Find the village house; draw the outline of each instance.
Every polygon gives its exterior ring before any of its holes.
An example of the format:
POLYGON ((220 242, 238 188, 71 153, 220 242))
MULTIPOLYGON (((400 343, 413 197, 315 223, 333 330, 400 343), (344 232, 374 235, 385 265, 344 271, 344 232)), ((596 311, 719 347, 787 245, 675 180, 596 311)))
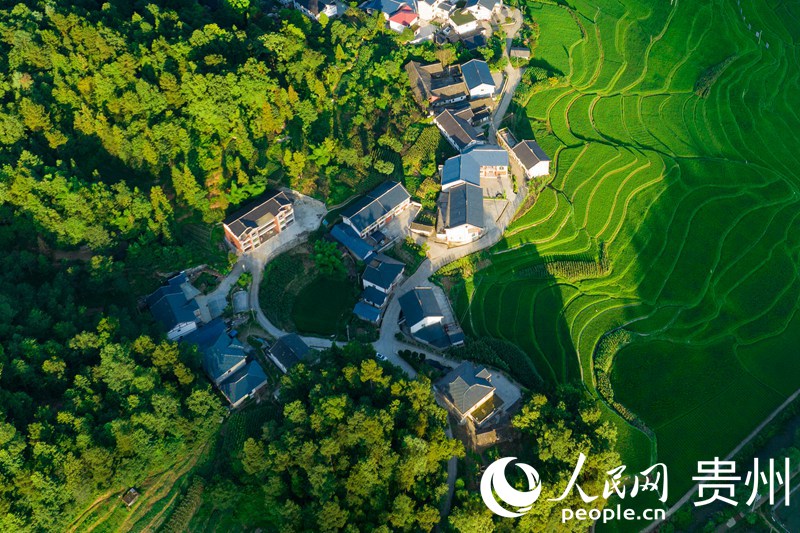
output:
POLYGON ((440 392, 451 412, 459 417, 460 423, 465 423, 468 418, 480 425, 490 418, 495 411, 495 399, 500 400, 495 395, 496 389, 491 381, 491 373, 484 367, 476 365, 470 362, 465 362, 451 371, 435 384, 435 389, 440 392))
POLYGON ((253 396, 260 390, 267 385, 268 381, 263 369, 256 361, 251 361, 232 374, 219 385, 219 389, 229 402, 233 408, 237 408, 247 399, 253 396))
POLYGON ((466 100, 469 96, 469 92, 463 79, 459 66, 444 67, 440 62, 424 65, 415 61, 410 61, 404 66, 409 77, 412 93, 420 106, 425 110, 442 108, 442 107, 466 100))
POLYGON ((478 20, 487 21, 491 19, 494 14, 499 12, 502 7, 502 2, 498 0, 468 0, 465 6, 465 10, 469 12, 478 20))
POLYGON ((246 253, 255 249, 271 238, 283 231, 294 221, 294 213, 291 200, 283 191, 274 191, 269 193, 261 199, 237 211, 226 218, 223 222, 226 240, 230 243, 240 252, 246 253))
POLYGON ((530 179, 536 177, 548 175, 550 172, 550 159, 547 155, 536 142, 532 140, 517 141, 513 134, 507 129, 503 129, 498 132, 497 137, 499 144, 508 150, 512 167, 512 171, 520 178, 530 179))
POLYGON ((427 21, 438 19, 446 20, 453 9, 453 4, 444 0, 417 0, 416 4, 417 10, 420 20, 427 21))
POLYGON ((310 360, 313 353, 312 349, 296 334, 292 333, 281 337, 274 342, 267 352, 268 356, 279 369, 285 374, 293 367, 302 362, 310 360))
POLYGON ((457 34, 462 35, 477 31, 478 30, 479 24, 477 18, 469 11, 465 9, 458 11, 456 11, 450 14, 449 19, 450 25, 457 34))
POLYGON ((196 345, 201 356, 203 369, 214 384, 218 386, 227 378, 246 364, 247 357, 243 347, 236 339, 229 336, 227 329, 222 319, 217 318, 194 331, 181 340, 186 343, 196 345))
POLYGON ((168 279, 161 287, 145 298, 146 304, 155 319, 165 331, 169 340, 176 340, 196 330, 200 321, 200 308, 194 299, 190 297, 188 279, 184 271, 168 279))
POLYGON ((404 3, 396 12, 389 16, 388 20, 388 24, 391 29, 396 32, 401 33, 406 29, 417 23, 418 19, 418 14, 411 7, 404 3))
POLYGON ((488 145, 484 144, 471 147, 462 154, 448 159, 441 168, 441 186, 443 191, 455 186, 466 183, 481 187, 484 179, 500 179, 508 177, 509 156, 507 151, 496 145, 488 145))
POLYGON ((471 99, 485 98, 494 96, 496 88, 488 65, 485 61, 473 59, 461 65, 461 70, 464 81, 468 89, 469 93, 471 99))
POLYGON ((356 232, 358 236, 362 239, 387 224, 396 216, 411 205, 411 197, 407 190, 398 182, 388 181, 378 186, 352 205, 345 209, 343 213, 343 221, 356 232))
POLYGON ((295 8, 314 20, 319 20, 323 14, 329 18, 333 18, 340 14, 339 11, 339 6, 336 0, 293 0, 292 3, 295 8))
POLYGON ((404 271, 404 264, 387 256, 382 254, 378 254, 371 259, 366 268, 362 277, 363 288, 367 288, 372 287, 388 295, 396 286, 399 282, 404 271))
POLYGON ((434 118, 434 122, 440 130, 448 142, 458 151, 462 152, 471 147, 478 144, 483 144, 485 141, 483 137, 472 125, 470 121, 475 115, 469 107, 463 110, 455 113, 448 109, 445 110, 434 118))
POLYGON ((404 322, 413 336, 425 337, 425 331, 437 326, 443 330, 442 325, 444 317, 431 287, 418 287, 398 297, 402 312, 401 322, 404 322))
POLYGON ((520 59, 529 60, 531 55, 530 50, 528 47, 515 46, 510 48, 509 53, 510 58, 516 58, 520 59))
POLYGON ((415 24, 419 18, 417 12, 417 4, 416 0, 369 0, 361 4, 361 8, 370 14, 377 12, 382 13, 390 28, 398 33, 415 24))
POLYGON ((369 262, 362 276, 362 285, 364 289, 352 312, 361 319, 375 324, 379 324, 390 294, 399 283, 403 274, 405 265, 383 254, 375 254, 369 262))
POLYGON ((471 183, 462 183, 442 191, 437 202, 438 215, 437 224, 437 238, 450 245, 463 245, 478 240, 485 232, 482 188, 471 183))
POLYGON ((218 318, 186 335, 181 342, 197 346, 202 359, 202 365, 205 372, 214 385, 219 389, 234 408, 239 406, 248 397, 267 384, 267 380, 263 370, 256 361, 247 362, 247 354, 244 347, 227 328, 223 320, 218 318))
POLYGON ((334 225, 330 232, 331 237, 344 246, 353 257, 359 261, 367 261, 375 252, 375 247, 371 245, 361 238, 357 232, 351 227, 343 223, 339 223, 334 225))

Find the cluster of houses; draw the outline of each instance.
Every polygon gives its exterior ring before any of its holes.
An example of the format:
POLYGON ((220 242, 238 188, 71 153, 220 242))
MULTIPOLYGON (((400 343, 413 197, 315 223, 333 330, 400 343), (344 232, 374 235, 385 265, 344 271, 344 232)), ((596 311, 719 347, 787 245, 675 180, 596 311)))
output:
POLYGON ((405 66, 413 94, 420 106, 429 113, 447 141, 460 154, 447 160, 440 168, 442 192, 437 203, 437 217, 436 234, 438 239, 450 245, 466 244, 480 238, 485 232, 483 201, 486 180, 502 180, 508 178, 510 165, 516 176, 528 179, 549 173, 549 159, 534 140, 517 141, 509 131, 503 129, 498 136, 499 145, 488 144, 483 133, 477 128, 491 118, 491 102, 497 90, 487 63, 480 60, 472 60, 463 64, 445 67, 440 62, 424 65, 412 60, 405 66))
POLYGON ((176 340, 197 346, 202 359, 202 365, 209 378, 235 409, 248 398, 254 395, 267 384, 266 374, 258 362, 252 359, 236 338, 235 332, 230 331, 222 319, 216 318, 204 324, 185 271, 169 279, 160 287, 145 299, 146 304, 155 319, 166 332, 168 340, 176 340))
MULTIPOLYGON (((167 280, 162 286, 145 298, 145 302, 157 323, 165 330, 168 339, 195 346, 202 359, 202 366, 209 379, 225 397, 233 408, 238 407, 249 398, 254 396, 267 385, 268 380, 263 368, 250 354, 251 350, 238 341, 236 331, 230 329, 222 318, 214 318, 204 324, 195 297, 196 291, 190 285, 186 273, 182 272, 167 280)), ((299 363, 312 361, 316 353, 297 334, 289 334, 278 339, 264 352, 283 374, 299 363)))
MULTIPOLYGON (((463 7, 458 7, 456 0, 366 0, 359 7, 368 13, 380 13, 384 18, 389 28, 399 33, 411 28, 415 37, 412 43, 432 39, 440 27, 445 29, 441 36, 446 37, 452 33, 458 37, 483 36, 482 21, 489 21, 494 17, 499 18, 503 7, 502 0, 468 0, 463 7)), ((347 4, 339 0, 280 0, 283 4, 292 6, 314 20, 319 20, 323 15, 329 19, 343 14, 347 8, 347 4)))

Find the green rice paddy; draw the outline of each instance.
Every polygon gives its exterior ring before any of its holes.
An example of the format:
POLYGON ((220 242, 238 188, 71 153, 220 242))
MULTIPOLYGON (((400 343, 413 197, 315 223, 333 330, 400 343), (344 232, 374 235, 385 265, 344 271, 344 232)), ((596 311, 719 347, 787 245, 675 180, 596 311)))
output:
POLYGON ((597 393, 593 355, 600 338, 619 327, 630 331, 632 340, 615 355, 610 378, 616 401, 634 413, 655 435, 649 439, 609 409, 605 415, 620 427, 620 447, 630 468, 644 467, 656 458, 669 464, 672 502, 691 486, 697 461, 726 455, 800 385, 800 318, 798 314, 800 246, 800 110, 800 3, 783 0, 746 1, 726 0, 621 0, 574 0, 571 8, 536 3, 535 15, 542 32, 534 60, 566 75, 564 85, 533 94, 526 108, 527 120, 514 124, 520 133, 537 131, 537 140, 553 158, 553 180, 532 208, 510 225, 503 240, 491 250, 491 263, 452 293, 463 327, 472 335, 500 337, 517 343, 530 356, 542 377, 553 383, 582 379, 589 391, 597 393), (602 247, 610 264, 605 274, 580 280, 524 276, 531 266, 545 261, 598 256, 602 247))

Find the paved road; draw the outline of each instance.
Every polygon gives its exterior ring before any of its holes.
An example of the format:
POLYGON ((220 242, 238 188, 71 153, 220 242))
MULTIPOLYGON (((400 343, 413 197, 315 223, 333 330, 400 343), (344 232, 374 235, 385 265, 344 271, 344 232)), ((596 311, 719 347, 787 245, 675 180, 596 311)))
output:
MULTIPOLYGON (((505 72, 507 80, 504 87, 504 91, 492 119, 489 135, 490 140, 495 142, 496 134, 512 100, 515 91, 521 79, 524 69, 511 67, 510 59, 505 68, 505 72)), ((509 8, 509 14, 514 20, 511 26, 506 27, 505 31, 507 36, 505 53, 507 58, 514 38, 522 25, 522 16, 520 11, 515 8, 509 8)))

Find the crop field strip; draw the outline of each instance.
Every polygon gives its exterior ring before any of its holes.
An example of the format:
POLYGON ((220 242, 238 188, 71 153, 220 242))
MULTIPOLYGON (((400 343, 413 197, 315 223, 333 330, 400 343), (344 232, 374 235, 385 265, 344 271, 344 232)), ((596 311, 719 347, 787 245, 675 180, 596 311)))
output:
POLYGON ((542 31, 535 58, 567 76, 563 85, 534 94, 526 108, 538 141, 555 156, 553 179, 528 212, 520 214, 491 253, 491 263, 454 292, 455 309, 469 332, 512 340, 526 351, 543 377, 555 382, 579 379, 594 393, 593 352, 604 334, 621 326, 633 333, 633 341, 617 353, 611 375, 615 398, 656 433, 652 443, 609 408, 604 415, 618 426, 625 460, 635 466, 651 460, 650 451, 675 467, 673 498, 690 485, 692 460, 726 454, 800 384, 800 370, 791 362, 800 338, 800 268, 800 156, 792 139, 800 124, 799 8, 791 2, 748 3, 742 16, 735 2, 687 0, 653 3, 609 0, 577 0, 573 11, 550 4, 535 4, 534 15, 542 31), (543 262, 595 255, 604 245, 612 266, 605 275, 574 279, 529 279, 518 275, 543 262), (711 81, 703 97, 694 94, 703 78, 711 81))

